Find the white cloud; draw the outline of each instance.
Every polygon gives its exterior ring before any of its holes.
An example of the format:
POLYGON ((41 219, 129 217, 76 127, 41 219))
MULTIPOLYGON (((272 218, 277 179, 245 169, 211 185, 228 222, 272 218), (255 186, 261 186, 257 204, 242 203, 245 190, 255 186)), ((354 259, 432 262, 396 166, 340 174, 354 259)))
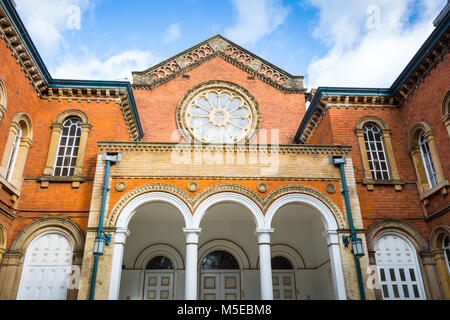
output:
POLYGON ((254 44, 263 37, 272 33, 277 28, 284 23, 289 13, 289 8, 284 6, 283 5, 282 0, 231 0, 233 7, 237 14, 235 25, 225 30, 225 36, 236 42, 243 44, 254 44))
POLYGON ((170 26, 165 32, 163 41, 165 42, 163 43, 168 43, 176 41, 181 35, 180 24, 178 23, 170 25, 170 26))
POLYGON ((67 56, 60 61, 51 73, 56 78, 72 79, 91 80, 125 80, 132 81, 131 71, 141 71, 157 63, 160 59, 148 51, 134 50, 129 50, 112 56, 106 59, 101 59, 95 55, 85 50, 85 56, 75 58, 72 56, 67 56))
POLYGON ((446 0, 353 0, 348 0, 343 7, 341 0, 308 0, 310 4, 320 9, 318 25, 313 35, 330 47, 325 56, 314 58, 308 68, 308 86, 311 88, 321 86, 389 87, 418 50, 434 28, 432 22, 444 5, 446 0), (412 24, 409 19, 413 13, 417 15, 412 24))
POLYGON ((79 20, 83 12, 92 6, 92 0, 87 0, 15 0, 17 5, 17 9, 26 26, 29 33, 34 41, 39 44, 40 49, 44 51, 43 53, 50 53, 60 49, 61 45, 67 46, 64 39, 63 32, 70 30, 78 30, 82 28, 82 20, 79 20))

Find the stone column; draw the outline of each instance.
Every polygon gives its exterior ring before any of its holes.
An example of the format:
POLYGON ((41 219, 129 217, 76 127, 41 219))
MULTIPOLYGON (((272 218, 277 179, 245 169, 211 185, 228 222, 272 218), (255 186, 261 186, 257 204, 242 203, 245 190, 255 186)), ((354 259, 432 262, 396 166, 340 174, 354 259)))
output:
POLYGON ((256 229, 255 233, 257 234, 258 238, 260 265, 261 296, 261 300, 273 300, 273 286, 272 279, 271 256, 271 252, 270 248, 271 244, 270 239, 270 234, 274 232, 274 229, 256 229))
POLYGON ((329 251, 330 259, 330 263, 332 272, 333 280, 333 284, 335 295, 336 300, 346 300, 347 298, 342 266, 339 242, 339 237, 337 231, 325 231, 322 235, 326 238, 329 251))
POLYGON ((434 260, 436 264, 436 268, 440 279, 441 286, 443 291, 444 297, 446 300, 450 300, 450 277, 448 269, 447 262, 445 258, 445 253, 443 249, 436 249, 432 251, 433 257, 434 260))
POLYGON ((122 265, 124 248, 127 237, 130 235, 130 231, 127 229, 118 228, 115 233, 112 265, 111 274, 109 293, 108 300, 118 300, 119 298, 120 286, 122 265))
POLYGON ((74 171, 74 176, 82 176, 83 166, 85 158, 86 152, 87 143, 89 132, 91 128, 91 124, 81 124, 81 134, 78 152, 75 170, 74 171))
POLYGON ((52 127, 52 131, 49 150, 48 151, 47 158, 45 166, 43 173, 43 175, 48 176, 52 176, 54 172, 55 163, 57 155, 58 150, 58 146, 61 134, 62 128, 63 128, 61 124, 53 124, 52 127))
POLYGON ((186 236, 186 262, 185 285, 185 300, 197 300, 198 274, 197 265, 198 261, 198 241, 201 230, 200 228, 184 228, 183 230, 186 236))

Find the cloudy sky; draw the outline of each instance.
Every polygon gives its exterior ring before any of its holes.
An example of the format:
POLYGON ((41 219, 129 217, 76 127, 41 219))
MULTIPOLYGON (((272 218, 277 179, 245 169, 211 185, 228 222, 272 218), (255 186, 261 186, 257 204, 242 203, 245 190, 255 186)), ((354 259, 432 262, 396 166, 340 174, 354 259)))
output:
POLYGON ((131 71, 142 71, 217 34, 222 35, 277 66, 294 75, 304 75, 306 84, 309 88, 323 86, 389 87, 433 30, 433 21, 448 0, 214 0, 167 0, 163 1, 131 0, 127 1, 111 0, 15 0, 19 13, 50 72, 54 78, 72 79, 131 80, 131 71))

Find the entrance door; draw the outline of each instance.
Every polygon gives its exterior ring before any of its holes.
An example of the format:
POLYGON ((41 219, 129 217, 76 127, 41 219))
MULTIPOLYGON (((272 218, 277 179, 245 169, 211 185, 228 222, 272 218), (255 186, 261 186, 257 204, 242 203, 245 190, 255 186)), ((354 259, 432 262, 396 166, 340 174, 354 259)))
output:
POLYGON ((416 252, 413 246, 401 237, 394 234, 385 235, 378 239, 375 245, 376 255, 376 262, 378 267, 382 294, 384 300, 416 300, 425 299, 425 295, 419 267, 418 265, 416 252))
POLYGON ((240 276, 239 265, 235 258, 230 254, 223 251, 217 251, 210 254, 203 260, 201 265, 200 290, 200 298, 203 300, 240 300, 240 276))
POLYGON ((295 288, 294 281, 294 276, 293 272, 280 272, 274 271, 272 276, 273 286, 273 295, 275 300, 295 300, 296 298, 295 288))
POLYGON ((72 260, 73 251, 71 242, 67 237, 60 233, 46 233, 33 240, 27 250, 17 297, 18 300, 66 300, 68 281, 72 260))
POLYGON ((174 276, 174 269, 172 261, 168 258, 164 256, 157 256, 149 261, 146 267, 145 277, 144 282, 144 292, 143 296, 144 300, 173 300, 174 276))
POLYGON ((173 300, 173 280, 174 276, 173 273, 157 273, 149 272, 145 274, 144 295, 144 300, 173 300))
POLYGON ((293 267, 291 262, 287 259, 280 256, 278 256, 271 259, 272 270, 273 296, 275 300, 296 300, 295 280, 293 267))
POLYGON ((201 273, 201 300, 240 300, 240 277, 239 272, 231 271, 223 271, 219 273, 201 273))

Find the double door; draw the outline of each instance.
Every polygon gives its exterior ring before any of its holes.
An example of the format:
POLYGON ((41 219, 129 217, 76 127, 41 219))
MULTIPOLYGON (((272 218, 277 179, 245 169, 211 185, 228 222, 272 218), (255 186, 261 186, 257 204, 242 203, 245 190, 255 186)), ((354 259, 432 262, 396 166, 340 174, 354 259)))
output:
POLYGON ((232 272, 226 271, 219 272, 205 272, 201 273, 201 290, 200 292, 201 300, 240 300, 240 276, 239 272, 233 271, 232 272))
POLYGON ((173 286, 174 276, 173 272, 169 272, 165 273, 161 272, 148 272, 145 274, 144 287, 144 300, 173 300, 173 286))

